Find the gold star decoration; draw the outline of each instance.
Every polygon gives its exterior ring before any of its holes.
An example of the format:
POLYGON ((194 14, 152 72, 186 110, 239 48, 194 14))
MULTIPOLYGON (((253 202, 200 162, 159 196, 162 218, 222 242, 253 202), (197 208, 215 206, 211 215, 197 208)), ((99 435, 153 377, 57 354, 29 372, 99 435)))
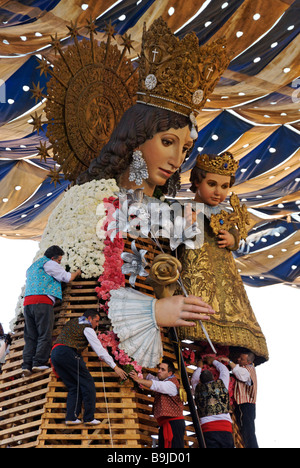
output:
POLYGON ((106 23, 105 28, 105 32, 108 37, 112 37, 114 39, 117 32, 114 25, 113 26, 111 21, 110 19, 109 23, 106 23))
POLYGON ((71 21, 71 25, 66 27, 69 29, 70 33, 70 34, 73 39, 79 35, 79 30, 77 24, 77 19, 75 23, 74 25, 73 21, 71 21))
POLYGON ((38 82, 38 84, 33 83, 33 89, 30 89, 30 90, 32 94, 31 98, 33 99, 33 98, 35 99, 35 103, 39 102, 37 101, 42 101, 42 99, 46 97, 43 93, 44 88, 41 88, 40 86, 40 82, 38 82))
POLYGON ((87 28, 90 34, 91 35, 95 34, 96 36, 98 33, 98 31, 96 29, 96 24, 92 18, 91 16, 89 21, 88 19, 87 22, 87 28))
POLYGON ((57 170, 56 171, 54 167, 53 169, 50 169, 49 178, 50 176, 51 182, 52 184, 53 182, 56 189, 56 187, 57 183, 61 184, 60 169, 60 168, 57 170))
POLYGON ((36 111, 35 114, 30 116, 32 120, 33 121, 29 123, 32 125, 33 125, 33 131, 37 131, 38 136, 41 129, 42 131, 43 129, 43 124, 48 123, 46 122, 42 122, 42 114, 40 115, 38 115, 36 111))
POLYGON ((56 32, 55 37, 51 35, 51 39, 52 39, 51 45, 53 48, 55 52, 55 56, 57 52, 59 52, 61 46, 60 43, 60 38, 59 40, 56 32))
POLYGON ((43 56, 41 60, 39 60, 39 64, 36 68, 40 70, 40 76, 42 76, 44 74, 47 78, 47 74, 48 74, 50 70, 50 66, 46 58, 44 57, 43 56))
POLYGON ((134 49, 132 43, 133 45, 134 40, 131 39, 131 35, 128 35, 126 32, 122 37, 122 39, 123 43, 121 45, 125 48, 123 49, 127 50, 129 54, 130 52, 131 51, 129 50, 134 49))
POLYGON ((39 151, 38 155, 40 156, 42 162, 43 159, 46 163, 47 160, 47 156, 49 159, 51 156, 48 151, 53 148, 51 146, 47 148, 47 143, 40 142, 40 147, 35 148, 39 151))

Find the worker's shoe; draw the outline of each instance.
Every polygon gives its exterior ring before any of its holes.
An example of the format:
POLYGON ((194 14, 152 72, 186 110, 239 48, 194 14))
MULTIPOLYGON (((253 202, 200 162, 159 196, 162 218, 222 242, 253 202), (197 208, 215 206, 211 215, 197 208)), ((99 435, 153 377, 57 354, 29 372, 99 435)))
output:
POLYGON ((85 422, 84 424, 90 426, 95 426, 101 424, 101 421, 100 421, 96 419, 93 419, 95 420, 89 422, 85 422))
POLYGON ((27 369, 22 369, 22 376, 24 377, 28 377, 32 374, 31 370, 27 369))
POLYGON ((75 425, 82 424, 82 421, 78 419, 77 419, 73 421, 65 421, 65 424, 68 425, 75 425))
POLYGON ((41 372, 49 369, 49 366, 35 366, 32 368, 32 372, 35 373, 41 372))

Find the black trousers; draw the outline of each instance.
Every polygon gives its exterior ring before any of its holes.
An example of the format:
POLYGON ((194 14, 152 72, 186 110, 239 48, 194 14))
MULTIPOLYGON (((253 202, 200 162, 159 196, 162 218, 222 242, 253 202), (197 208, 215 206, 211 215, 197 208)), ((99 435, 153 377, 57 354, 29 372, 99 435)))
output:
POLYGON ((211 448, 226 449, 224 448, 233 449, 234 447, 234 441, 232 433, 227 431, 210 431, 208 432, 204 432, 203 435, 205 440, 206 448, 211 448))
MULTIPOLYGON (((170 421, 170 424, 172 429, 173 435, 172 444, 171 448, 184 448, 184 443, 185 427, 185 421, 183 420, 173 420, 175 421, 170 421)), ((163 432, 163 427, 161 426, 159 430, 159 449, 163 449, 165 444, 163 432)))
POLYGON ((237 406, 235 410, 235 414, 237 419, 237 422, 240 428, 244 443, 245 448, 259 448, 256 437, 255 428, 256 408, 255 404, 246 403, 237 406))
POLYGON ((36 304, 32 305, 28 305, 24 307, 24 312, 25 324, 24 333, 25 345, 23 351, 23 369, 31 370, 33 366, 42 366, 48 364, 49 359, 52 346, 52 337, 54 322, 54 311, 52 305, 44 304, 36 304))
POLYGON ((66 421, 72 421, 76 420, 81 412, 82 404, 84 405, 84 422, 89 422, 93 420, 95 411, 96 401, 96 391, 94 381, 86 366, 82 356, 77 353, 74 349, 67 346, 57 346, 52 350, 51 357, 51 361, 57 373, 68 389, 66 421))

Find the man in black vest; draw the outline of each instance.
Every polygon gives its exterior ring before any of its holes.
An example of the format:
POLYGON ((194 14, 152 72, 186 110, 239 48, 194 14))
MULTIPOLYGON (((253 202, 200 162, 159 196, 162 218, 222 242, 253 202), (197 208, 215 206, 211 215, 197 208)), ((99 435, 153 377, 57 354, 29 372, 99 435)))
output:
POLYGON ((195 399, 200 420, 201 427, 207 448, 234 448, 234 442, 232 432, 232 421, 229 413, 230 409, 230 402, 228 389, 230 376, 228 368, 212 357, 207 357, 206 361, 208 365, 216 367, 220 375, 218 380, 214 380, 213 374, 208 370, 202 370, 203 366, 203 361, 198 361, 198 369, 194 372, 191 383, 195 394, 195 399))
POLYGON ((66 424, 69 425, 82 424, 78 417, 81 411, 82 403, 84 403, 84 424, 94 426, 101 423, 94 417, 96 402, 96 391, 94 381, 81 355, 84 349, 90 344, 95 353, 109 365, 121 379, 125 379, 127 375, 122 369, 117 366, 108 352, 104 349, 96 335, 95 330, 99 326, 100 317, 98 312, 91 309, 86 311, 82 317, 72 319, 65 325, 57 339, 51 354, 51 361, 55 370, 66 386, 68 390, 66 424))

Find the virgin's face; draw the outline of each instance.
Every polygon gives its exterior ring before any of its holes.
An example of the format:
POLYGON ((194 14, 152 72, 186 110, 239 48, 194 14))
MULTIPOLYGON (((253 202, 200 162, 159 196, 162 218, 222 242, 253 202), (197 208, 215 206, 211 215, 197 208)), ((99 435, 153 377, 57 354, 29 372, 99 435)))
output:
MULTIPOLYGON (((193 141, 190 136, 190 131, 189 126, 185 127, 180 129, 170 129, 167 131, 157 133, 153 138, 146 141, 137 148, 142 151, 143 157, 147 165, 149 176, 147 180, 143 181, 144 193, 151 196, 156 186, 163 186, 169 178, 178 170, 184 161, 187 152, 193 145, 193 141)), ((125 188, 137 188, 134 183, 124 183, 125 188)), ((125 182, 125 177, 121 180, 125 182)))
POLYGON ((205 178, 199 183, 195 183, 197 190, 195 200, 198 202, 204 203, 211 206, 216 206, 223 202, 227 197, 230 190, 230 177, 222 175, 210 173, 207 173, 205 178))

